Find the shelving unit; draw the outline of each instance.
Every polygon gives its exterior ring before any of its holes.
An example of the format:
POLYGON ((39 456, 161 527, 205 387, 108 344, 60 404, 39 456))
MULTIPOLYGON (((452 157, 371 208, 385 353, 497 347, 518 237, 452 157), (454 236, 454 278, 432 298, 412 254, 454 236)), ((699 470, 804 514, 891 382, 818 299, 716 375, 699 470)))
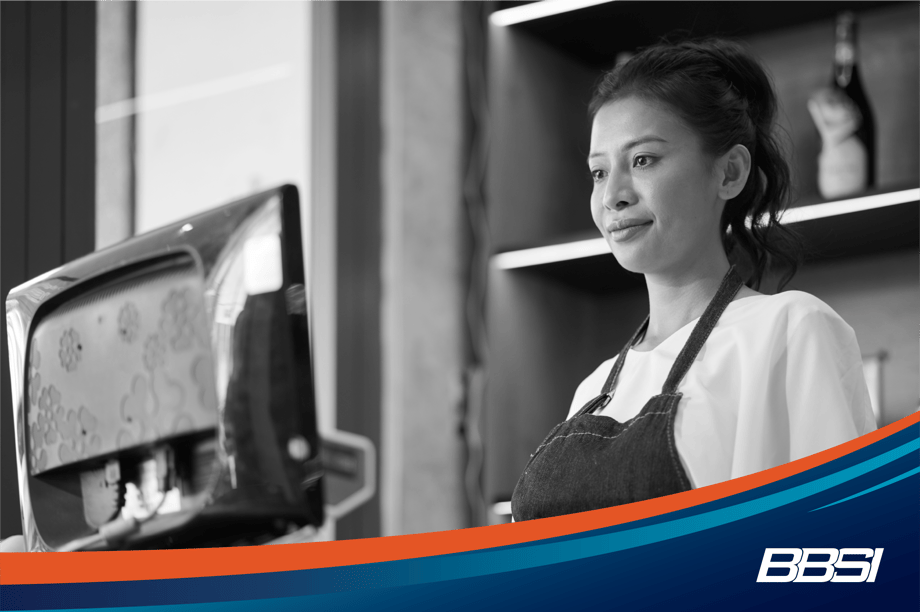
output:
MULTIPOLYGON (((861 196, 838 201, 810 202, 788 212, 784 221, 800 235, 807 249, 806 258, 809 262, 845 257, 860 257, 888 251, 909 249, 917 246, 920 220, 920 187, 896 190, 871 192, 861 196)), ((497 254, 492 258, 492 266, 498 270, 516 270, 539 274, 584 291, 602 294, 641 287, 643 282, 641 276, 626 272, 616 264, 605 241, 595 231, 566 237, 561 240, 497 254)))
MULTIPOLYGON (((683 27, 694 35, 720 35, 742 39, 771 71, 782 107, 781 126, 789 136, 797 210, 787 213, 791 223, 797 214, 821 212, 821 217, 792 223, 805 240, 809 261, 793 284, 824 299, 855 327, 863 352, 888 351, 883 425, 916 408, 917 351, 913 338, 919 304, 917 255, 920 220, 920 77, 920 10, 913 4, 888 2, 708 3, 622 2, 618 1, 505 26, 491 25, 489 43, 489 87, 492 145, 489 158, 487 198, 494 249, 490 271, 487 313, 491 347, 485 425, 485 489, 488 502, 508 500, 528 456, 553 425, 565 418, 575 387, 603 360, 613 355, 648 311, 643 278, 619 268, 593 224, 589 209, 591 184, 585 163, 590 132, 586 109, 595 82, 620 52, 651 44, 667 33, 683 27), (876 189, 839 204, 824 202, 816 192, 816 160, 820 143, 805 106, 809 94, 830 80, 834 43, 833 18, 839 10, 855 10, 859 26, 860 71, 876 117, 878 167, 876 189), (846 314, 864 302, 869 290, 881 299, 879 317, 846 314), (887 199, 886 205, 847 212, 853 202, 877 204, 887 199), (876 274, 871 271, 876 264, 886 268, 876 274), (901 308, 905 295, 913 302, 901 308)), ((522 3, 499 3, 501 9, 522 3)))
MULTIPOLYGON (((589 66, 602 70, 612 66, 619 52, 635 50, 669 33, 683 31, 701 35, 712 34, 744 38, 818 22, 830 24, 843 5, 855 12, 877 9, 898 2, 798 2, 796 7, 778 7, 772 2, 733 2, 729 3, 697 2, 669 2, 650 7, 647 2, 618 1, 604 3, 539 19, 520 22, 515 27, 589 66)), ((526 3, 499 2, 500 6, 519 6, 526 3)))

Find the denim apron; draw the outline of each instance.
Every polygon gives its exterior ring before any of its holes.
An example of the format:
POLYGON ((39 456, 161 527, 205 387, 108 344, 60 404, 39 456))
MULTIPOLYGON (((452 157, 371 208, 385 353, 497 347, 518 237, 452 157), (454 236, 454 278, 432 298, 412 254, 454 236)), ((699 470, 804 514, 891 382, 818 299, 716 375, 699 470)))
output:
POLYGON ((722 281, 715 295, 694 328, 672 367, 660 393, 650 399, 636 416, 622 423, 612 418, 593 414, 608 404, 615 392, 618 376, 629 350, 643 335, 648 325, 648 317, 620 352, 610 372, 600 395, 590 401, 571 418, 557 425, 532 455, 515 488, 512 498, 512 515, 516 521, 561 515, 626 504, 681 492, 692 488, 676 451, 674 433, 674 422, 681 393, 676 390, 723 312, 742 286, 742 280, 732 266, 722 281))

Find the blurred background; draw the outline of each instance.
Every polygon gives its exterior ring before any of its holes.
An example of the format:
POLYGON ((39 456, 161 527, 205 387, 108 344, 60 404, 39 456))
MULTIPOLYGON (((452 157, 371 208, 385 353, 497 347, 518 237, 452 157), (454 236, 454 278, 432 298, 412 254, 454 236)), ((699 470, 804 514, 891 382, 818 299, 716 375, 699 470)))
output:
MULTIPOLYGON (((553 425, 565 418, 576 385, 602 361, 614 354, 648 311, 642 279, 624 272, 597 242, 589 211, 587 101, 602 70, 677 28, 694 35, 719 34, 742 39, 766 63, 776 83, 794 171, 796 207, 809 211, 795 225, 807 240, 810 259, 788 288, 811 292, 832 306, 857 332, 880 427, 906 416, 918 407, 918 185, 920 181, 920 10, 914 2, 670 3, 549 0, 545 2, 0 2, 0 179, 1 293, 66 261, 256 191, 289 182, 300 189, 317 397, 322 428, 355 432, 373 440, 378 452, 376 495, 327 530, 326 537, 341 539, 453 529, 509 521, 507 501, 530 453, 553 425), (807 102, 834 74, 836 16, 853 10, 858 30, 856 64, 874 122, 875 181, 846 196, 823 197, 819 188, 820 137, 807 102)), ((0 537, 21 533, 5 334, 1 344, 0 537)))

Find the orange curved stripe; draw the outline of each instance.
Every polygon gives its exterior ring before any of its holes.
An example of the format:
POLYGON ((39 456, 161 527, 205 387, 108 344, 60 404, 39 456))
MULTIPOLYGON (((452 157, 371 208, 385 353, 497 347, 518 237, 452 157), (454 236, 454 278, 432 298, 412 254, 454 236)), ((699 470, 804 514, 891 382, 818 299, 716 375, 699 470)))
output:
POLYGON ((920 413, 915 413, 884 428, 819 453, 761 472, 687 492, 628 505, 539 520, 458 530, 380 538, 267 546, 202 549, 32 554, 24 553, 0 553, 0 584, 42 584, 167 579, 277 572, 361 564, 424 557, 491 548, 540 540, 598 529, 660 515, 717 500, 781 480, 851 453, 920 422, 920 413))

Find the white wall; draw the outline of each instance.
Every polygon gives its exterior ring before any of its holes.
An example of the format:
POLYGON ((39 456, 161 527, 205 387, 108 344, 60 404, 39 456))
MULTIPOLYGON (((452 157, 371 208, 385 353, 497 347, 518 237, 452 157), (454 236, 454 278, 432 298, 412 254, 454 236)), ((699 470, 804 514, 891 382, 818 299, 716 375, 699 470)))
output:
POLYGON ((307 79, 308 5, 300 2, 146 2, 138 4, 137 55, 137 200, 134 228, 137 234, 286 181, 298 185, 302 199, 307 192, 308 88, 307 79))

